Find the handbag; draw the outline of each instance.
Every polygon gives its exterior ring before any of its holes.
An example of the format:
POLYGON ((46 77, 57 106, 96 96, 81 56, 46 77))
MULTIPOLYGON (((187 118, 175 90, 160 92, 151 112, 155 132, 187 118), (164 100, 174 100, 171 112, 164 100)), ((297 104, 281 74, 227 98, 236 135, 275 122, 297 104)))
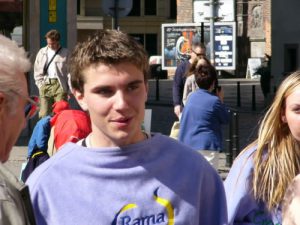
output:
POLYGON ((180 126, 180 122, 179 121, 175 121, 172 126, 171 131, 169 136, 172 138, 177 139, 178 139, 180 126))

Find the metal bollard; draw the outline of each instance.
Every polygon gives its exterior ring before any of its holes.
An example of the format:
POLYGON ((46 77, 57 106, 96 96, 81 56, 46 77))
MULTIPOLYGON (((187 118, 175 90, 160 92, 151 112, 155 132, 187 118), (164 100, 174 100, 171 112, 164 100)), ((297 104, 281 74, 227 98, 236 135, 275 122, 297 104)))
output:
POLYGON ((157 74, 156 79, 156 101, 159 101, 160 99, 159 83, 159 74, 157 74))
POLYGON ((240 89, 240 83, 241 82, 237 81, 237 106, 240 107, 241 106, 241 102, 240 89))
POLYGON ((228 135, 226 139, 225 140, 227 149, 226 147, 226 151, 225 153, 226 157, 226 165, 227 167, 231 167, 232 163, 233 163, 232 150, 232 132, 233 134, 232 130, 233 126, 232 128, 232 112, 229 110, 228 110, 230 114, 230 120, 228 128, 228 135))
POLYGON ((252 85, 252 110, 255 111, 256 111, 256 96, 255 85, 252 85))
POLYGON ((239 153, 239 124, 238 119, 239 121, 239 116, 237 112, 234 112, 232 118, 233 126, 232 143, 233 141, 232 154, 232 158, 235 159, 239 153))

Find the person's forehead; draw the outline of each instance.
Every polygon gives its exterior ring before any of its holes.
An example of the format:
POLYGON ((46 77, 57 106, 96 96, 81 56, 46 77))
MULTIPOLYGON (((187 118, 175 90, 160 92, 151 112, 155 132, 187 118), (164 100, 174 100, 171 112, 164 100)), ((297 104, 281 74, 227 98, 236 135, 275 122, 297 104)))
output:
POLYGON ((86 76, 88 72, 89 75, 92 71, 92 73, 96 73, 99 75, 104 75, 102 74, 109 75, 114 75, 120 73, 125 73, 123 72, 130 74, 130 77, 133 77, 137 75, 143 77, 144 77, 143 72, 141 69, 134 64, 130 62, 122 62, 114 64, 112 64, 102 63, 100 62, 96 64, 92 64, 88 66, 84 69, 81 71, 83 71, 82 75, 85 76, 86 76), (101 71, 101 73, 98 72, 101 71))
POLYGON ((205 53, 205 48, 199 47, 201 46, 196 46, 195 48, 194 46, 194 51, 197 53, 205 53))
POLYGON ((53 39, 47 38, 46 40, 48 44, 53 44, 57 43, 57 41, 53 39))

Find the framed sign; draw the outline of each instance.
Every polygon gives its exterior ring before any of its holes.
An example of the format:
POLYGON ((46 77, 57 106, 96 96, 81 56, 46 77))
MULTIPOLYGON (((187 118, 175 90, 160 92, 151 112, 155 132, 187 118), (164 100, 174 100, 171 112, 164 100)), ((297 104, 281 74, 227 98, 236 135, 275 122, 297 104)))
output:
MULTIPOLYGON (((209 54, 210 52, 210 30, 208 23, 203 23, 203 27, 201 24, 189 23, 185 24, 162 24, 162 69, 175 69, 180 61, 190 58, 191 46, 194 41, 203 41, 206 48, 207 57, 210 58, 209 54)), ((220 69, 235 70, 235 43, 236 37, 235 22, 219 22, 215 24, 215 38, 214 42, 215 56, 215 62, 216 69, 220 69)))
POLYGON ((251 79, 255 79, 260 77, 260 75, 255 72, 259 69, 258 68, 262 65, 262 59, 260 58, 249 58, 248 61, 247 65, 246 78, 251 79))

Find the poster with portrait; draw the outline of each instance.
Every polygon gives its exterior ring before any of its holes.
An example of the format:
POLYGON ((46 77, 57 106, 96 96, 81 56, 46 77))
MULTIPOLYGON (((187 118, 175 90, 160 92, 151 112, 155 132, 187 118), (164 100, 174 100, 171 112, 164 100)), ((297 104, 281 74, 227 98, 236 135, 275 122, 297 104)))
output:
MULTIPOLYGON (((203 42, 206 47, 206 54, 208 59, 210 59, 210 51, 211 47, 210 36, 210 28, 209 23, 201 23, 203 24, 195 23, 189 23, 185 24, 162 24, 162 69, 176 69, 177 65, 183 60, 188 59, 190 56, 192 43, 197 42, 203 42)), ((233 22, 217 22, 214 27, 215 33, 214 48, 216 67, 216 69, 222 69, 235 70, 235 42, 236 38, 235 23, 233 22)))
POLYGON ((193 24, 162 24, 162 63, 163 69, 167 69, 176 68, 177 64, 181 61, 189 58, 190 57, 192 42, 201 42, 202 38, 205 44, 209 42, 209 35, 208 26, 203 26, 205 31, 201 32, 201 24, 196 25, 192 23, 193 24), (203 33, 203 38, 202 36, 203 33))

